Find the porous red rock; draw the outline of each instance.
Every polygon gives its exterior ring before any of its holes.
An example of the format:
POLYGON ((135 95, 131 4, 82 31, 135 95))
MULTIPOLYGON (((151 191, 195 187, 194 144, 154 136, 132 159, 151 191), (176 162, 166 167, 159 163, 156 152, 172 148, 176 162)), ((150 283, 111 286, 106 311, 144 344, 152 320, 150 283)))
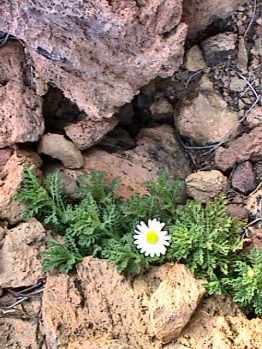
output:
POLYGON ((72 134, 77 134, 82 148, 87 148, 90 144, 90 139, 83 140, 85 130, 91 135, 99 133, 100 137, 114 127, 114 123, 108 121, 118 110, 122 106, 131 101, 140 88, 158 76, 164 77, 171 76, 183 62, 184 43, 187 32, 187 26, 181 22, 182 12, 182 0, 156 0, 141 2, 130 0, 110 1, 106 0, 94 1, 55 1, 27 0, 22 2, 13 2, 5 1, 1 5, 1 17, 0 30, 14 35, 25 43, 31 56, 35 72, 35 82, 40 95, 45 94, 48 88, 48 82, 62 91, 64 95, 77 105, 80 110, 86 113, 86 121, 81 120, 78 125, 72 125, 73 130, 67 129, 68 136, 74 141, 72 134), (98 124, 99 131, 95 130, 98 124))
POLYGON ((110 154, 103 150, 94 148, 94 149, 85 153, 84 156, 85 160, 84 171, 89 172, 92 170, 98 170, 106 172, 109 181, 119 177, 121 182, 118 193, 125 198, 129 197, 135 193, 146 194, 145 181, 153 180, 157 178, 161 171, 166 170, 171 176, 185 178, 190 172, 190 168, 189 163, 175 137, 174 131, 171 126, 163 125, 155 128, 150 128, 142 130, 138 136, 136 148, 129 150, 110 154))
POLYGON ((0 48, 0 59, 1 63, 0 74, 0 149, 16 143, 29 142, 33 142, 37 141, 44 130, 44 123, 41 108, 41 98, 37 95, 33 84, 31 80, 31 73, 27 67, 27 57, 21 44, 17 42, 10 42, 0 48))
POLYGON ((262 106, 257 106, 252 110, 251 110, 249 114, 247 116, 246 121, 249 127, 252 128, 256 127, 257 126, 261 126, 262 124, 262 106))
POLYGON ((84 341, 75 341, 69 344, 67 349, 135 349, 127 344, 115 339, 109 339, 105 337, 106 338, 101 338, 84 341))
POLYGON ((2 148, 4 149, 0 149, 0 173, 11 156, 12 154, 12 149, 8 148, 2 148))
POLYGON ((159 340, 163 343, 168 343, 175 339, 179 336, 183 329, 190 319, 193 313, 203 296, 205 292, 201 281, 196 282, 192 274, 187 270, 185 266, 181 264, 176 264, 176 273, 169 273, 166 280, 163 280, 157 289, 152 295, 150 300, 149 309, 150 317, 154 333, 159 340))
POLYGON ((253 129, 249 133, 245 133, 228 144, 227 148, 223 146, 219 147, 215 154, 215 162, 217 167, 223 171, 225 171, 231 168, 236 164, 248 160, 254 161, 262 159, 262 125, 253 129))
MULTIPOLYGON (((43 340, 39 326, 38 319, 39 321, 40 306, 41 308, 40 300, 37 295, 35 297, 26 302, 22 302, 21 304, 17 304, 12 310, 12 312, 6 312, 5 316, 0 316, 0 349, 37 349, 42 348, 43 340)), ((16 301, 15 293, 7 292, 0 298, 1 308, 16 301)))
POLYGON ((10 224, 14 224, 22 220, 23 205, 19 203, 15 200, 15 195, 21 185, 23 177, 24 169, 27 167, 32 167, 39 168, 41 164, 41 160, 37 154, 31 151, 16 150, 7 162, 0 175, 0 219, 7 220, 10 224))
POLYGON ((0 317, 0 347, 3 349, 23 348, 38 349, 40 344, 38 341, 38 328, 37 330, 38 325, 36 320, 32 318, 31 320, 25 321, 19 318, 11 317, 0 317))
POLYGON ((241 311, 237 310, 235 305, 231 303, 229 306, 224 308, 224 305, 219 298, 215 298, 210 300, 212 301, 211 307, 208 303, 199 307, 198 311, 194 316, 174 345, 167 346, 165 349, 201 349, 205 348, 230 349, 260 349, 262 345, 262 321, 259 317, 251 320, 247 319, 241 311))
POLYGON ((89 148, 94 145, 98 143, 104 136, 106 134, 113 129, 118 124, 118 120, 115 116, 111 118, 106 120, 91 120, 87 118, 83 120, 72 124, 65 127, 65 132, 68 137, 76 144, 79 149, 83 150, 89 148))
POLYGON ((252 164, 250 161, 245 161, 237 166, 232 175, 232 186, 236 189, 243 193, 248 193, 255 189, 256 185, 255 173, 254 172, 252 164))

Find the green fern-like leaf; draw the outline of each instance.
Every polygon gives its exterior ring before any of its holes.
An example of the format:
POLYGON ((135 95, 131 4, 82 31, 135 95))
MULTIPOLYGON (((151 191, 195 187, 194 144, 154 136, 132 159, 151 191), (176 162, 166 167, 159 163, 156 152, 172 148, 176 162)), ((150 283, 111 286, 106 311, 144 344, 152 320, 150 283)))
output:
POLYGON ((16 196, 17 201, 25 205, 24 218, 29 219, 33 217, 36 217, 44 223, 53 225, 61 228, 64 214, 64 196, 60 177, 58 173, 56 173, 49 175, 43 184, 38 177, 37 177, 33 168, 29 168, 24 171, 22 186, 16 196))
POLYGON ((228 274, 232 256, 243 248, 243 242, 240 235, 243 222, 236 221, 226 213, 225 199, 221 198, 204 206, 199 203, 192 201, 188 201, 186 205, 177 209, 176 214, 176 223, 170 227, 172 242, 168 254, 170 260, 180 261, 188 265, 195 274, 210 281, 210 290, 219 292, 218 281, 223 275, 228 274))
POLYGON ((48 271, 55 269, 59 270, 58 271, 67 273, 73 270, 76 265, 81 261, 83 257, 79 254, 69 248, 66 244, 62 244, 54 240, 50 240, 48 244, 48 249, 43 255, 43 270, 48 271))
POLYGON ((229 294, 230 293, 232 296, 234 301, 249 312, 253 312, 260 317, 262 314, 262 251, 258 250, 257 248, 253 248, 251 251, 243 253, 236 257, 236 261, 232 265, 231 271, 227 278, 223 278, 223 285, 229 294))

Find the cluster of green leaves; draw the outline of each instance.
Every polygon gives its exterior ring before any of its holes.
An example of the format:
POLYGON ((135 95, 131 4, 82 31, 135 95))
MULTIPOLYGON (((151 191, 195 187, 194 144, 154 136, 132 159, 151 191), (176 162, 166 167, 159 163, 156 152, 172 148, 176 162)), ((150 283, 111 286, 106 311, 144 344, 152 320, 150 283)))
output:
POLYGON ((261 316, 262 314, 262 252, 256 248, 252 248, 251 250, 246 252, 242 252, 235 260, 231 265, 230 271, 228 275, 222 280, 224 291, 231 295, 234 301, 238 304, 251 315, 255 314, 261 316))
POLYGON ((137 274, 142 272, 152 265, 159 265, 168 261, 173 262, 180 261, 189 267, 196 276, 206 279, 207 290, 211 294, 224 292, 230 294, 236 302, 248 311, 262 314, 262 252, 255 250, 248 252, 243 252, 243 241, 241 234, 244 223, 229 216, 226 211, 225 198, 219 198, 206 205, 191 201, 184 202, 184 186, 182 180, 174 180, 165 174, 161 175, 157 181, 147 183, 148 194, 143 196, 136 194, 127 200, 120 199, 116 194, 118 181, 108 184, 103 173, 95 172, 78 178, 77 198, 73 201, 65 194, 62 181, 58 173, 49 176, 42 183, 31 169, 26 169, 24 175, 23 183, 16 199, 26 205, 25 218, 36 217, 61 238, 49 242, 49 247, 44 256, 43 265, 46 270, 57 269, 63 272, 69 272, 86 256, 91 255, 101 258, 105 258, 115 263, 119 272, 127 274, 137 274), (146 257, 138 251, 134 244, 133 237, 135 226, 141 221, 146 221, 153 218, 157 218, 166 223, 166 227, 171 235, 171 243, 165 256, 159 257, 146 257))
POLYGON ((205 206, 193 201, 188 201, 186 205, 177 209, 175 223, 169 229, 172 238, 172 242, 169 250, 170 260, 174 259, 184 263, 198 276, 208 280, 208 284, 209 294, 221 292, 223 286, 220 279, 228 274, 230 265, 237 251, 243 250, 243 242, 240 233, 244 223, 231 217, 226 213, 225 199, 221 197, 205 206))
POLYGON ((109 185, 105 180, 105 174, 100 172, 93 172, 89 175, 79 177, 77 183, 78 187, 77 194, 78 199, 74 203, 66 196, 63 186, 63 182, 58 172, 49 175, 42 183, 32 169, 26 169, 22 186, 16 197, 18 201, 24 203, 26 208, 24 215, 25 219, 36 217, 56 233, 63 236, 63 243, 53 240, 49 242, 49 248, 45 254, 43 263, 45 270, 57 269, 64 272, 69 272, 85 256, 90 255, 108 259, 116 264, 119 272, 137 274, 151 265, 159 263, 159 259, 144 257, 136 248, 133 242, 133 234, 135 227, 140 221, 155 217, 161 219, 166 222, 170 222, 175 213, 175 208, 183 194, 183 182, 170 179, 166 174, 161 175, 157 181, 147 184, 149 195, 141 196, 136 194, 129 200, 123 201, 115 193, 118 186, 118 180, 114 181, 109 185))

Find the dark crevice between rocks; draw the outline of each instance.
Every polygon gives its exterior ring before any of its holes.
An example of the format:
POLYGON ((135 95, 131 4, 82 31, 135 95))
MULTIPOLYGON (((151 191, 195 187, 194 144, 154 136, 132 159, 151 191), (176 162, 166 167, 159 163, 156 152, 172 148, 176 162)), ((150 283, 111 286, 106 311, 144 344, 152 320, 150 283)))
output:
POLYGON ((77 122, 83 119, 85 115, 79 109, 76 105, 63 95, 62 91, 57 88, 50 85, 47 93, 43 97, 43 105, 42 109, 45 122, 45 132, 64 134, 64 128, 69 125, 73 123, 77 122))
POLYGON ((234 27, 232 23, 232 17, 228 17, 226 18, 214 18, 214 19, 210 25, 203 31, 198 33, 197 35, 192 38, 188 38, 186 41, 185 45, 185 49, 187 50, 192 47, 192 46, 201 44, 201 42, 208 38, 224 32, 234 32, 234 27))

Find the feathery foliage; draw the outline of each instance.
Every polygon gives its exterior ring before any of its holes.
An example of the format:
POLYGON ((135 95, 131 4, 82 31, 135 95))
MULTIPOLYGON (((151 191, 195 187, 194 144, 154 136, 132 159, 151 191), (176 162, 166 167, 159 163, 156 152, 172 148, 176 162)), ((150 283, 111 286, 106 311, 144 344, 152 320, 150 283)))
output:
POLYGON ((226 212, 225 199, 221 197, 206 205, 191 201, 187 201, 184 205, 184 189, 182 180, 173 180, 164 173, 156 181, 147 183, 148 194, 143 196, 136 194, 128 200, 122 200, 116 194, 118 181, 108 184, 103 173, 95 172, 78 178, 77 200, 72 202, 66 195, 58 172, 49 176, 42 183, 31 169, 26 169, 21 189, 17 195, 17 200, 26 205, 25 219, 36 217, 60 236, 57 241, 53 240, 49 242, 48 249, 44 254, 43 267, 47 270, 56 269, 62 272, 70 272, 86 255, 91 255, 101 258, 105 258, 116 264, 118 271, 127 274, 139 274, 152 265, 159 265, 165 262, 173 262, 180 261, 189 267, 197 277, 205 278, 207 290, 210 294, 225 292, 233 296, 234 300, 249 312, 262 313, 262 253, 256 250, 247 253, 243 249, 243 242, 241 238, 241 233, 244 223, 230 217, 226 212), (157 218, 161 221, 166 223, 166 228, 171 236, 171 243, 165 256, 159 257, 146 257, 138 251, 134 243, 133 234, 137 223, 153 218, 157 218))
POLYGON ((229 271, 230 261, 233 255, 243 247, 243 241, 241 238, 240 233, 243 223, 232 218, 226 213, 225 204, 225 199, 222 196, 215 201, 208 204, 204 207, 199 202, 188 201, 186 205, 177 209, 175 224, 169 228, 172 238, 172 243, 169 251, 170 259, 174 259, 185 263, 197 276, 205 278, 209 281, 208 286, 210 293, 216 293, 221 292, 221 285, 220 280, 222 275, 227 275, 229 271))
POLYGON ((224 288, 234 298, 232 299, 249 313, 254 313, 260 316, 262 315, 262 252, 256 248, 252 248, 249 252, 243 253, 237 258, 233 264, 229 275, 225 278, 222 281, 224 288))

